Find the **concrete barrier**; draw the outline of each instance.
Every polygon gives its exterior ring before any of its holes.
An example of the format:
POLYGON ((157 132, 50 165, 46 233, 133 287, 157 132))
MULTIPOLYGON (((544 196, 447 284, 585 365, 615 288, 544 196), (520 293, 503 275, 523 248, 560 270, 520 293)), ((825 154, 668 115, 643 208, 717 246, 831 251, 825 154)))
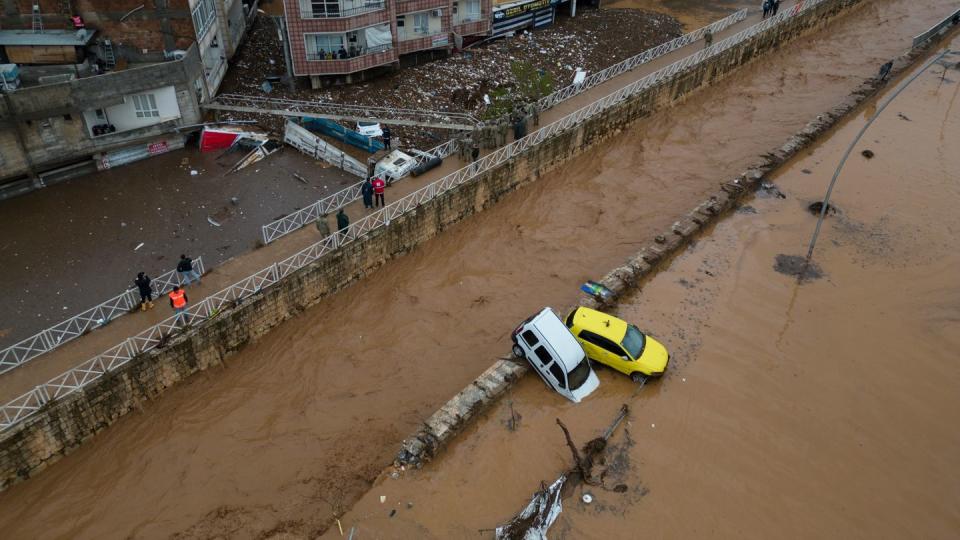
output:
MULTIPOLYGON (((452 225, 495 203, 499 198, 617 134, 632 123, 683 100, 689 93, 718 81, 759 56, 817 28, 860 0, 837 0, 825 2, 645 90, 466 183, 446 193, 365 236, 329 254, 182 335, 176 336, 162 348, 149 351, 79 390, 58 399, 0 435, 0 490, 40 471, 125 414, 197 372, 221 364, 225 358, 289 318, 376 269, 390 259, 403 254, 452 225)), ((506 386, 526 370, 524 365, 499 364, 484 378, 465 390, 414 438, 421 442, 405 444, 410 463, 418 462, 420 456, 431 455, 470 418, 499 395, 506 386)), ((636 262, 619 269, 620 274, 606 278, 612 289, 624 291, 630 280, 638 280, 640 268, 650 268, 680 246, 685 238, 669 230, 663 242, 647 247, 636 262)), ((688 230, 729 207, 733 194, 741 194, 745 187, 737 182, 717 194, 700 218, 684 220, 679 230, 688 230)))
MULTIPOLYGON (((860 84, 841 104, 822 114, 737 177, 723 183, 719 189, 672 225, 669 230, 659 235, 622 265, 613 269, 599 281, 618 296, 608 303, 594 297, 582 297, 577 305, 597 309, 608 309, 615 306, 622 295, 640 290, 645 280, 668 266, 670 259, 688 245, 690 241, 712 224, 718 221, 761 185, 763 178, 811 144, 884 86, 885 82, 873 77, 860 84)), ((500 359, 429 418, 419 430, 404 440, 392 466, 399 469, 419 468, 429 461, 468 424, 469 420, 490 406, 530 369, 526 361, 517 359, 500 359), (484 392, 472 392, 470 388, 483 388, 484 392)), ((891 74, 891 80, 911 65, 926 49, 917 49, 897 59, 891 74)))

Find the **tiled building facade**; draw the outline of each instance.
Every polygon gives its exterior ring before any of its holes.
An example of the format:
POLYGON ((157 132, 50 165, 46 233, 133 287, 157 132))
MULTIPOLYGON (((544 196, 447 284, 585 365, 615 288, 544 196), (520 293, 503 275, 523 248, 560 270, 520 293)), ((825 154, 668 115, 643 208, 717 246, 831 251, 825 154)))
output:
POLYGON ((322 77, 349 76, 374 68, 399 63, 401 55, 440 50, 450 50, 459 39, 490 34, 493 4, 492 0, 284 0, 287 36, 294 76, 311 77, 314 86, 320 86, 322 77))

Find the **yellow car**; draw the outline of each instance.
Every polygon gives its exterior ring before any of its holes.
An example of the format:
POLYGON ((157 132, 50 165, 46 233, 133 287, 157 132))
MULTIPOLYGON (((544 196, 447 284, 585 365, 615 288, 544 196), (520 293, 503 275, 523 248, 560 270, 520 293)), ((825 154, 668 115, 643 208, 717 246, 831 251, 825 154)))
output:
POLYGON ((663 345, 651 337, 643 334, 637 327, 618 318, 589 308, 579 307, 570 312, 565 321, 566 326, 581 344, 589 358, 630 376, 636 383, 648 376, 656 377, 662 375, 669 361, 669 353, 663 345))

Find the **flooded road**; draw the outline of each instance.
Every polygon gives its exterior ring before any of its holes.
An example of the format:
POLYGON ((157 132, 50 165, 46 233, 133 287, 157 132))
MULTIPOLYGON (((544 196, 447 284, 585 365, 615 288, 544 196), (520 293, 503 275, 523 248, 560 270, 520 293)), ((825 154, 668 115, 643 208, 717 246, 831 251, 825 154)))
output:
POLYGON ((233 153, 220 158, 221 152, 200 153, 194 147, 72 180, 0 202, 0 258, 3 262, 0 283, 6 297, 5 309, 0 312, 0 346, 7 346, 134 287, 132 281, 140 270, 154 277, 175 268, 180 253, 202 256, 208 268, 253 248, 263 223, 355 183, 357 178, 333 167, 326 168, 289 147, 258 165, 230 174, 225 174, 243 154, 233 153), (305 184, 293 177, 294 171, 309 181, 305 184), (220 224, 219 228, 208 223, 208 217, 220 224))
MULTIPOLYGON (((803 255, 816 221, 806 206, 821 198, 841 154, 876 107, 870 106, 770 179, 787 197, 757 197, 718 225, 614 311, 664 341, 671 349, 672 365, 665 377, 642 388, 612 370, 600 370, 601 388, 578 406, 548 392, 537 377, 527 377, 431 465, 402 479, 381 481, 341 520, 346 531, 356 526, 356 538, 467 538, 511 519, 538 487, 573 465, 555 418, 562 419, 580 445, 603 432, 623 402, 633 410, 605 453, 603 485, 573 487, 549 538, 955 538, 960 527, 960 435, 955 428, 960 412, 960 272, 960 227, 957 141, 960 135, 960 53, 954 53, 904 91, 867 133, 843 171, 832 200, 840 210, 826 222, 814 257, 825 277, 802 284, 773 270, 777 255, 803 255), (506 428, 511 408, 521 417, 517 431, 506 428), (870 161, 859 154, 866 148, 876 153, 870 161), (594 497, 589 506, 580 499, 587 492, 594 497)), ((339 538, 333 529, 324 538, 339 538)))
POLYGON ((285 324, 226 362, 226 368, 199 374, 118 423, 34 479, 0 493, 0 525, 10 537, 87 538, 126 536, 149 538, 263 537, 279 531, 307 535, 321 531, 359 496, 396 451, 402 437, 508 349, 508 334, 516 322, 542 306, 571 304, 581 281, 601 275, 700 201, 704 195, 847 94, 882 63, 908 47, 911 36, 928 27, 952 2, 937 0, 918 2, 877 0, 862 7, 814 36, 795 42, 669 111, 655 116, 443 234, 285 324))

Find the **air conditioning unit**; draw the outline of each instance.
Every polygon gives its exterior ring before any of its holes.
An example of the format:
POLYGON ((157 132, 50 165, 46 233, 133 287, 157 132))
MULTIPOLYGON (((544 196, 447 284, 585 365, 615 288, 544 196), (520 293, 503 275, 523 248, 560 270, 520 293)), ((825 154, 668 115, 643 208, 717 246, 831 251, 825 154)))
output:
POLYGON ((435 10, 431 10, 430 12, 430 16, 433 17, 442 17, 442 9, 437 9, 435 10))

